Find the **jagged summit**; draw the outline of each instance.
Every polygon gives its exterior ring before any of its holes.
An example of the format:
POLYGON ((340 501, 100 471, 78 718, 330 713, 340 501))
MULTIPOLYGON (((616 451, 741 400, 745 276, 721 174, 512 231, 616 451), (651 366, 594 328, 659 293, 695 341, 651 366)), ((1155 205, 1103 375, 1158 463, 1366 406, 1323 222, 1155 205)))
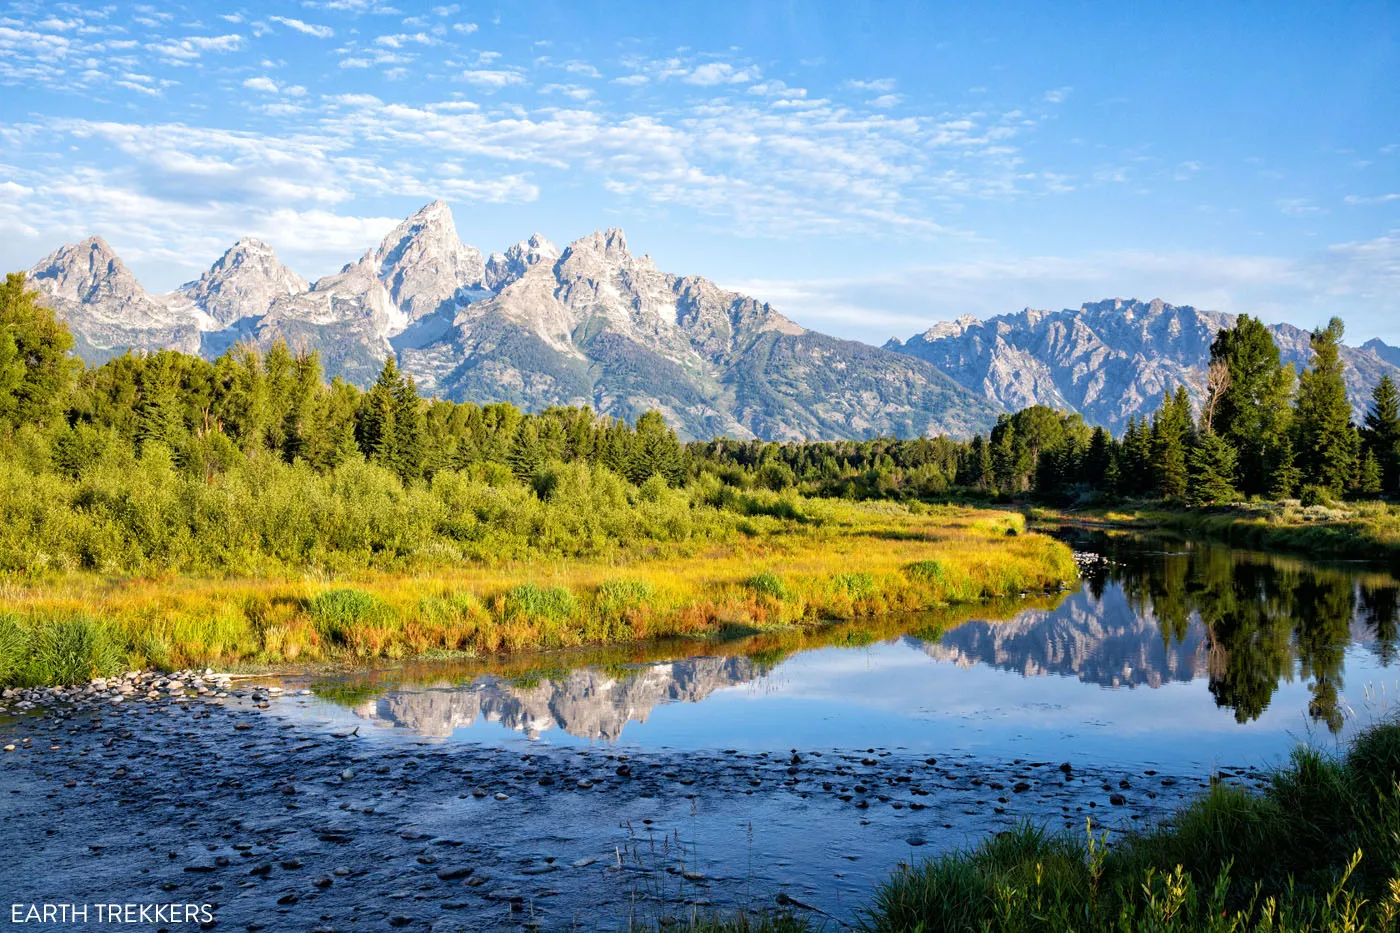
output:
POLYGON ((170 295, 149 297, 106 243, 95 239, 61 249, 34 269, 35 281, 77 335, 79 351, 93 360, 134 348, 170 346, 215 357, 237 339, 267 345, 278 338, 319 350, 327 373, 364 385, 375 379, 386 355, 394 354, 423 390, 458 400, 510 401, 530 410, 570 403, 631 419, 655 407, 689 437, 841 438, 877 434, 966 433, 989 425, 995 408, 923 361, 806 331, 767 304, 695 276, 678 276, 658 270, 648 255, 633 256, 623 230, 609 227, 578 238, 561 250, 538 232, 483 261, 481 251, 460 241, 449 205, 435 200, 405 218, 357 260, 311 285, 281 264, 271 246, 253 238, 241 239, 206 272, 170 295))
POLYGON ((272 247, 257 238, 245 237, 240 239, 228 250, 198 279, 181 287, 179 291, 199 308, 213 323, 212 330, 225 327, 242 318, 261 315, 280 297, 299 294, 309 289, 306 280, 281 263, 272 247))
POLYGON ((543 263, 551 264, 560 258, 560 249, 539 233, 535 233, 527 240, 523 240, 511 246, 503 253, 493 253, 486 262, 483 283, 489 290, 497 291, 522 277, 530 267, 543 263))
MULTIPOLYGON (((1082 304, 1078 310, 1047 311, 1030 308, 981 321, 966 315, 953 322, 941 322, 905 341, 886 344, 888 350, 928 360, 964 386, 1009 411, 1040 403, 1082 413, 1088 422, 1120 430, 1131 417, 1142 417, 1157 407, 1164 392, 1184 384, 1197 400, 1203 391, 1211 344, 1220 329, 1235 325, 1235 315, 1152 299, 1111 298, 1082 304)), ((1343 347, 1349 396, 1359 419, 1374 385, 1386 371, 1400 379, 1400 352, 1377 341, 1361 348, 1343 347)), ((1311 363, 1309 332, 1281 323, 1270 328, 1285 360, 1300 371, 1311 363)))

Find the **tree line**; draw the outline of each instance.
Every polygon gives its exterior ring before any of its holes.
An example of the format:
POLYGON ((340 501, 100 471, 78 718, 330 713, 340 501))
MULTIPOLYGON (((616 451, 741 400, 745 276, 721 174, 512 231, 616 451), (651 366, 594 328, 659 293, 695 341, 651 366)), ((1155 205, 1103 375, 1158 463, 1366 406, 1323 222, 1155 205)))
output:
POLYGON ((865 498, 945 496, 959 492, 1001 497, 1029 496, 1059 503, 1107 497, 1154 498, 1204 506, 1257 497, 1279 499, 1302 496, 1310 505, 1344 495, 1369 496, 1400 494, 1400 392, 1387 374, 1374 389, 1363 424, 1353 424, 1340 351, 1345 326, 1337 317, 1311 334, 1312 362, 1301 375, 1283 363, 1273 336, 1259 320, 1242 314, 1233 327, 1221 330, 1213 341, 1203 400, 1195 407, 1184 384, 1166 391, 1155 413, 1131 420, 1118 438, 1102 427, 1089 427, 1081 416, 1038 405, 1001 416, 991 432, 960 443, 945 438, 784 444, 719 440, 690 446, 703 468, 750 474, 753 482, 774 488, 796 485, 828 494, 865 498))
POLYGON ((1272 335, 1261 322, 1245 314, 1214 339, 1203 400, 1195 407, 1184 385, 1167 391, 1155 413, 1131 420, 1121 436, 1087 425, 1080 416, 1037 405, 1001 417, 989 433, 961 442, 944 437, 788 443, 720 439, 682 444, 659 412, 648 412, 631 425, 576 406, 526 413, 507 403, 479 405, 424 398, 390 355, 374 385, 364 391, 339 379, 325 382, 317 354, 275 343, 265 352, 240 344, 212 362, 180 352, 126 353, 93 368, 72 357, 73 337, 18 274, 10 274, 0 289, 0 435, 15 455, 76 478, 114 447, 140 454, 155 444, 184 471, 211 480, 248 456, 268 456, 324 474, 357 457, 392 472, 404 483, 430 482, 439 472, 489 469, 504 471, 545 493, 555 464, 577 462, 608 470, 637 487, 655 478, 673 488, 702 483, 860 499, 929 499, 953 496, 1032 497, 1060 503, 1106 497, 1158 498, 1205 506, 1253 497, 1309 499, 1400 493, 1400 393, 1388 376, 1376 386, 1363 425, 1353 425, 1339 349, 1344 330, 1339 318, 1312 333, 1313 360, 1301 376, 1282 362, 1272 335))

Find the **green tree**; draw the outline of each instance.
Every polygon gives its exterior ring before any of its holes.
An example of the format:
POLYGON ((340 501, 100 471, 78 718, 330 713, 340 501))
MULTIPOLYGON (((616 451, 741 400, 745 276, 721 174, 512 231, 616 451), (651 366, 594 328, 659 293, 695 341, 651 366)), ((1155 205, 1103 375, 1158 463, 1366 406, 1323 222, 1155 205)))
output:
POLYGON ((68 402, 75 375, 82 366, 68 355, 73 346, 72 335, 51 310, 40 303, 41 294, 27 288, 24 273, 9 273, 0 287, 0 428, 27 424, 46 425, 58 417, 68 402))
POLYGON ((1189 395, 1184 386, 1179 386, 1175 394, 1165 392, 1162 405, 1154 416, 1151 433, 1151 460, 1157 493, 1164 498, 1180 497, 1186 493, 1188 474, 1187 456, 1191 445, 1192 419, 1189 395))
POLYGON ((1190 453, 1189 462, 1188 499, 1195 506, 1206 506, 1231 502, 1238 498, 1238 493, 1234 485, 1234 479, 1237 462, 1237 453, 1229 443, 1214 432, 1206 432, 1200 436, 1190 453))
POLYGON ((1272 470, 1276 466, 1288 433, 1289 403, 1294 383, 1292 368, 1281 365, 1280 352, 1269 330, 1259 320, 1241 314, 1234 327, 1220 330, 1211 348, 1211 363, 1224 363, 1229 374, 1227 386, 1221 395, 1212 426, 1215 431, 1239 451, 1238 479, 1243 492, 1252 495, 1265 493, 1269 488, 1272 470))
POLYGON ((1385 374, 1373 391, 1371 405, 1365 417, 1364 442, 1368 454, 1374 458, 1379 469, 1381 491, 1390 494, 1400 492, 1400 394, 1390 376, 1385 374))
POLYGON ((1305 482, 1339 493, 1351 485, 1356 472, 1358 457, 1358 437, 1351 424, 1351 407, 1347 398, 1340 347, 1345 328, 1341 319, 1333 317, 1326 328, 1314 330, 1312 337, 1313 358, 1311 368, 1301 377, 1295 414, 1299 465, 1305 482))

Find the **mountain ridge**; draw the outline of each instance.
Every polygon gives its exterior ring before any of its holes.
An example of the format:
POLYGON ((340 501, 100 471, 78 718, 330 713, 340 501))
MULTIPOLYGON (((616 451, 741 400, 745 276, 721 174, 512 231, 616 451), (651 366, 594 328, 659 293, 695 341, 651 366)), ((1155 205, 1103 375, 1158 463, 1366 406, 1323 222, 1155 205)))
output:
POLYGON ((74 332, 78 355, 96 363, 126 351, 169 348, 213 358, 240 341, 264 347, 279 339, 320 352, 326 373, 365 386, 377 376, 386 355, 393 354, 424 391, 456 401, 510 401, 533 411, 553 405, 590 405, 604 414, 633 419, 648 409, 659 409, 683 436, 793 440, 946 433, 962 437, 991 426, 997 408, 923 360, 808 331, 756 298, 727 290, 702 277, 661 272, 647 255, 635 256, 619 228, 595 231, 559 249, 538 233, 486 258, 459 239, 449 206, 434 200, 394 227, 377 245, 337 272, 309 283, 281 263, 270 246, 252 238, 241 239, 198 278, 165 295, 149 295, 105 241, 95 237, 59 248, 29 270, 34 284, 74 332))
MULTIPOLYGON (((1088 422, 1120 431, 1131 417, 1142 417, 1156 409, 1164 392, 1184 384, 1197 404, 1203 395, 1211 343, 1219 329, 1232 327, 1238 316, 1160 300, 1109 299, 1055 312, 1033 308, 980 320, 969 315, 936 324, 906 340, 892 339, 883 348, 932 362, 963 387, 979 393, 1007 411, 1040 404, 1081 413, 1088 422)), ((1361 347, 1343 346, 1348 393, 1357 421, 1364 413, 1372 388, 1385 373, 1400 382, 1400 350, 1373 338, 1361 347)), ((1301 372, 1311 360, 1310 331, 1288 324, 1266 324, 1280 348, 1282 360, 1301 372)))

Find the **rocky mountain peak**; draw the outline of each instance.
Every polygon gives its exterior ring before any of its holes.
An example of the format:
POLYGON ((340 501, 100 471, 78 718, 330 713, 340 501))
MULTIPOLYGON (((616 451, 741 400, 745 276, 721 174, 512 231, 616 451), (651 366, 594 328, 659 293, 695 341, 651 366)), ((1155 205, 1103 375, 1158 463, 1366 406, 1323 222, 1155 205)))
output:
POLYGON ((212 321, 216 327, 223 327, 240 318, 263 315, 277 298, 304 293, 309 287, 306 280, 281 263, 272 247, 257 238, 245 237, 240 239, 228 250, 197 280, 183 286, 179 291, 198 306, 212 321))
MULTIPOLYGON (((980 321, 974 316, 970 314, 963 314, 953 321, 943 321, 935 324, 924 332, 923 337, 927 340, 933 340, 948 337, 955 337, 960 336, 970 328, 978 325, 980 321)), ((898 345, 904 345, 901 340, 898 345)))
POLYGON ((444 201, 434 201, 408 217, 387 234, 377 248, 363 260, 388 290, 394 302, 410 323, 439 310, 453 308, 459 290, 481 288, 485 267, 480 250, 462 243, 458 236, 450 209, 444 201))
POLYGON ((493 253, 487 261, 483 280, 486 287, 493 291, 497 291, 522 277, 530 267, 545 263, 552 264, 560 258, 560 251, 554 244, 539 233, 535 233, 529 238, 512 245, 503 253, 493 253))
MULTIPOLYGON (((1236 316, 1155 299, 1111 298, 1082 304, 1077 310, 1048 311, 1029 309, 979 322, 967 317, 939 324, 903 343, 886 344, 892 351, 925 359, 953 377, 959 384, 1010 410, 1038 404, 1080 412, 1088 422, 1120 431, 1130 418, 1144 417, 1157 407, 1163 394, 1184 385, 1197 402, 1203 394, 1211 344, 1220 329, 1234 326, 1236 316)), ((1400 359, 1388 358, 1386 352, 1400 353, 1378 342, 1361 349, 1343 347, 1348 393, 1358 418, 1375 383, 1387 369, 1400 377, 1400 359)), ((1280 323, 1269 327, 1285 361, 1300 371, 1309 365, 1311 353, 1306 331, 1280 323)))
POLYGON ((123 304, 146 299, 146 292, 108 243, 99 236, 91 236, 75 244, 68 244, 54 251, 29 271, 29 279, 42 291, 52 297, 81 303, 115 301, 123 304))
POLYGON ((622 229, 613 227, 598 231, 573 241, 565 251, 563 257, 566 261, 572 255, 582 253, 593 254, 615 263, 632 258, 628 248, 625 234, 622 229))

